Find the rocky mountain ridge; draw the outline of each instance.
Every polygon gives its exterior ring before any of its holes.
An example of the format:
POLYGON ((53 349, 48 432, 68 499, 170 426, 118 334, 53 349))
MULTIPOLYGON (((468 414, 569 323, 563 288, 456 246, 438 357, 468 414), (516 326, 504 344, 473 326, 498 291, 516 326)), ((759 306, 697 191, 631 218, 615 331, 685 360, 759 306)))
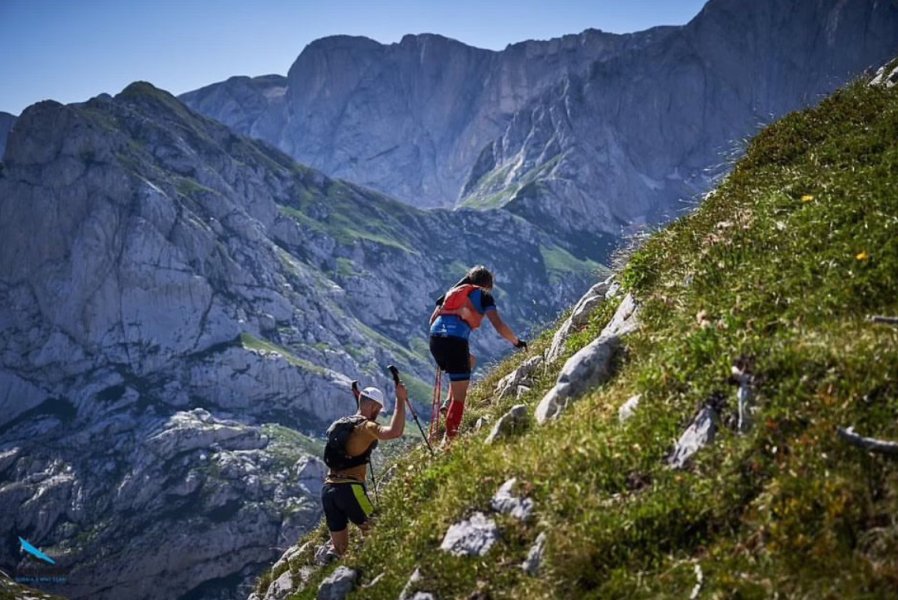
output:
POLYGON ((570 75, 512 118, 505 132, 483 150, 462 193, 462 206, 502 206, 577 241, 583 237, 582 223, 609 233, 672 219, 683 209, 680 200, 690 201, 707 190, 714 179, 729 169, 726 157, 739 153, 738 141, 779 116, 814 103, 842 83, 893 55, 898 44, 898 7, 888 2, 755 2, 747 12, 738 0, 713 0, 692 21, 653 44, 623 52, 594 63, 584 76, 570 75))
POLYGON ((180 96, 189 106, 242 132, 268 141, 305 164, 395 196, 418 207, 453 207, 471 165, 483 146, 502 131, 509 117, 566 73, 582 73, 592 61, 643 46, 665 37, 671 28, 661 27, 636 34, 617 35, 593 30, 543 42, 530 41, 512 45, 500 52, 478 49, 435 34, 407 35, 397 44, 384 45, 363 37, 335 36, 314 41, 304 49, 284 80, 273 76, 233 79, 180 96))
POLYGON ((546 42, 522 42, 499 52, 484 51, 434 35, 406 36, 399 44, 383 45, 367 39, 341 36, 314 41, 301 53, 285 80, 273 77, 223 82, 181 96, 188 105, 239 130, 264 139, 306 163, 385 192, 416 206, 505 207, 556 233, 576 255, 603 259, 623 233, 672 218, 727 170, 729 157, 739 151, 739 141, 778 116, 815 102, 849 78, 893 55, 898 37, 898 6, 883 0, 847 3, 839 1, 712 0, 689 24, 618 36, 593 30, 546 42), (609 238, 598 242, 588 239, 598 230, 609 238))
MULTIPOLYGON (((0 415, 0 507, 17 518, 3 524, 3 536, 25 535, 72 567, 64 593, 77 597, 231 596, 280 545, 317 520, 321 462, 303 457, 319 451, 315 436, 329 420, 354 410, 349 379, 386 384, 385 363, 397 363, 422 402, 431 372, 425 328, 434 298, 485 255, 498 275, 497 296, 505 318, 520 331, 549 318, 580 291, 598 265, 577 261, 536 228, 507 213, 421 211, 297 164, 283 154, 195 114, 169 94, 140 82, 113 97, 101 96, 82 104, 39 103, 24 112, 11 135, 0 171, 0 415), (510 300, 539 297, 547 289, 552 296, 533 302, 510 300)), ((482 336, 484 357, 500 348, 498 337, 482 336)), ((5 548, 0 559, 11 571, 18 560, 5 548)))

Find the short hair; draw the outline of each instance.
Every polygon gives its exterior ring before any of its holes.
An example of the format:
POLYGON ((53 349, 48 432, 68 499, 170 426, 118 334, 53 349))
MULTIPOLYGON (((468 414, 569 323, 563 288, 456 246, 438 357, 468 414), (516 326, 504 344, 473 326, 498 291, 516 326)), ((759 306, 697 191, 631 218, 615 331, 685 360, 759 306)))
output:
POLYGON ((478 265, 469 270, 465 278, 470 283, 477 286, 490 288, 493 287, 493 275, 484 265, 478 265))

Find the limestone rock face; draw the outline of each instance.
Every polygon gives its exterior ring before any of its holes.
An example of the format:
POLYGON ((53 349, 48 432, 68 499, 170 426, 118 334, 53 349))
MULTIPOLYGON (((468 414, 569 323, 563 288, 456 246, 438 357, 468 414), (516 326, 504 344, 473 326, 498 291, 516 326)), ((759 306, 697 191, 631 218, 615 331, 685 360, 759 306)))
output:
POLYGON ((611 234, 676 217, 680 200, 692 198, 710 188, 714 176, 722 172, 735 144, 763 124, 812 103, 872 65, 878 65, 894 54, 894 41, 898 36, 898 8, 887 2, 848 3, 835 0, 820 2, 764 0, 748 7, 735 0, 711 0, 692 21, 649 44, 596 61, 586 73, 571 73, 511 117, 505 131, 487 146, 464 188, 462 200, 469 204, 498 203, 531 220, 539 220, 586 250, 581 234, 598 230, 611 234))
MULTIPOLYGON (((434 299, 487 254, 507 301, 498 303, 504 318, 518 330, 546 321, 587 286, 589 266, 568 275, 547 304, 524 301, 552 284, 543 252, 558 247, 546 234, 507 212, 422 211, 294 163, 288 156, 191 112, 173 96, 138 82, 114 97, 103 95, 82 104, 39 103, 26 110, 12 129, 0 173, 0 499, 1 535, 19 533, 64 558, 77 582, 66 590, 75 598, 246 597, 255 575, 317 520, 323 466, 312 454, 327 423, 356 409, 348 386, 354 378, 391 390, 384 364, 396 363, 408 379, 431 377, 431 361, 423 339, 434 299)), ((509 345, 487 328, 474 351, 487 358, 509 345)), ((263 98, 276 99, 276 77, 258 91, 263 98)), ((12 548, 2 547, 0 563, 15 564, 12 548)))
POLYGON ((633 332, 639 328, 638 306, 631 294, 627 294, 620 302, 613 317, 595 340, 581 349, 566 361, 559 374, 556 384, 540 401, 536 408, 535 415, 538 423, 543 424, 558 417, 579 395, 607 381, 613 374, 613 359, 620 345, 621 337, 633 332))
POLYGON ((256 135, 311 166, 380 190, 416 206, 505 207, 559 235, 576 255, 604 258, 622 233, 677 216, 685 201, 709 189, 740 141, 755 132, 758 126, 811 103, 847 80, 893 56, 898 35, 898 9, 893 2, 763 0, 746 5, 738 0, 712 0, 690 23, 679 27, 660 27, 624 36, 591 30, 543 42, 527 41, 493 53, 435 35, 405 36, 400 43, 384 45, 365 38, 338 36, 317 40, 305 48, 288 73, 285 92, 269 78, 230 80, 183 95, 188 105, 245 133, 256 135))
POLYGON ((568 72, 583 72, 593 60, 609 57, 663 36, 667 27, 637 34, 617 35, 594 30, 547 41, 529 41, 512 45, 500 52, 478 49, 438 35, 406 35, 399 43, 384 45, 363 37, 335 36, 317 40, 305 48, 292 66, 284 84, 270 76, 255 79, 235 78, 181 96, 191 107, 244 133, 266 140, 303 163, 397 197, 418 206, 449 207, 455 204, 469 171, 484 146, 499 134, 515 111, 568 72))

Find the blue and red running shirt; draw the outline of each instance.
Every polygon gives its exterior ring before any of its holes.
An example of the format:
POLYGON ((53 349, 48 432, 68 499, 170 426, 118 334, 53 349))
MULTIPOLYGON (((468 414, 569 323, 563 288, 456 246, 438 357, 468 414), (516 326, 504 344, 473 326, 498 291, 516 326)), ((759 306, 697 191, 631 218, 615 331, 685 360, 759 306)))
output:
MULTIPOLYGON (((456 315, 440 315, 433 323, 430 330, 430 336, 447 337, 455 337, 467 340, 471 332, 471 328, 466 322, 456 315)), ((496 310, 495 300, 491 294, 478 288, 473 291, 469 294, 469 298, 475 309, 482 315, 491 310, 496 310)), ((441 306, 445 299, 445 294, 437 300, 436 305, 441 306)))

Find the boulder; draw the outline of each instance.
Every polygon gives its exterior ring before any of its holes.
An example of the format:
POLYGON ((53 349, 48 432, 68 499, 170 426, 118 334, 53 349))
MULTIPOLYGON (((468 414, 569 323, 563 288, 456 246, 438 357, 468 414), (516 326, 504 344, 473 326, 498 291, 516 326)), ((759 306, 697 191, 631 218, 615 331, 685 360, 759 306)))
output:
POLYGON ((565 343, 572 333, 586 325, 590 316, 606 300, 605 296, 612 284, 613 276, 593 286, 585 293, 577 303, 569 316, 555 334, 549 349, 546 353, 546 362, 551 363, 558 359, 564 351, 565 343))
POLYGON ((532 375, 536 368, 543 364, 543 357, 539 354, 526 360, 516 369, 501 379, 498 383, 494 394, 495 398, 500 399, 516 395, 521 387, 532 387, 532 375))
POLYGON ((546 538, 545 532, 541 532, 529 550, 526 558, 520 566, 527 575, 534 576, 538 575, 542 562, 545 550, 546 538))
POLYGON ((539 401, 535 414, 537 422, 541 425, 559 416, 575 398, 586 391, 604 383, 611 378, 613 358, 620 345, 620 337, 612 335, 598 338, 580 350, 567 361, 561 371, 555 386, 539 401))
POLYGON ((293 591, 294 586, 293 579, 291 572, 288 569, 269 585, 263 600, 282 600, 293 591))
POLYGON ((705 405, 698 413, 679 439, 672 453, 667 460, 669 466, 674 469, 682 469, 697 451, 710 443, 714 440, 718 418, 718 414, 713 406, 705 405))
POLYGON ((526 423, 527 417, 527 405, 519 404, 514 406, 497 421, 485 441, 488 444, 492 444, 499 438, 505 436, 526 423))
POLYGON ((529 498, 522 498, 515 496, 512 492, 517 482, 517 478, 511 478, 503 484, 492 498, 490 502, 491 508, 495 511, 503 514, 507 514, 521 521, 528 521, 531 517, 533 512, 534 504, 533 500, 529 498))
POLYGON ((638 407, 642 397, 641 393, 630 397, 619 409, 618 414, 620 423, 623 423, 634 415, 638 407))
POLYGON ((344 566, 340 566, 328 577, 323 581, 319 587, 317 595, 317 600, 344 600, 354 588, 358 577, 358 572, 349 568, 344 566))
POLYGON ((620 345, 620 338, 639 328, 638 307, 632 294, 627 294, 620 303, 613 317, 600 334, 598 338, 574 354, 565 364, 560 373, 555 386, 543 397, 536 409, 536 421, 541 424, 558 417, 576 397, 589 390, 608 381, 613 374, 613 358, 620 345))
POLYGON ((453 525, 448 529, 441 544, 440 549, 456 556, 484 556, 499 537, 499 531, 494 521, 481 512, 475 512, 470 518, 453 525))

